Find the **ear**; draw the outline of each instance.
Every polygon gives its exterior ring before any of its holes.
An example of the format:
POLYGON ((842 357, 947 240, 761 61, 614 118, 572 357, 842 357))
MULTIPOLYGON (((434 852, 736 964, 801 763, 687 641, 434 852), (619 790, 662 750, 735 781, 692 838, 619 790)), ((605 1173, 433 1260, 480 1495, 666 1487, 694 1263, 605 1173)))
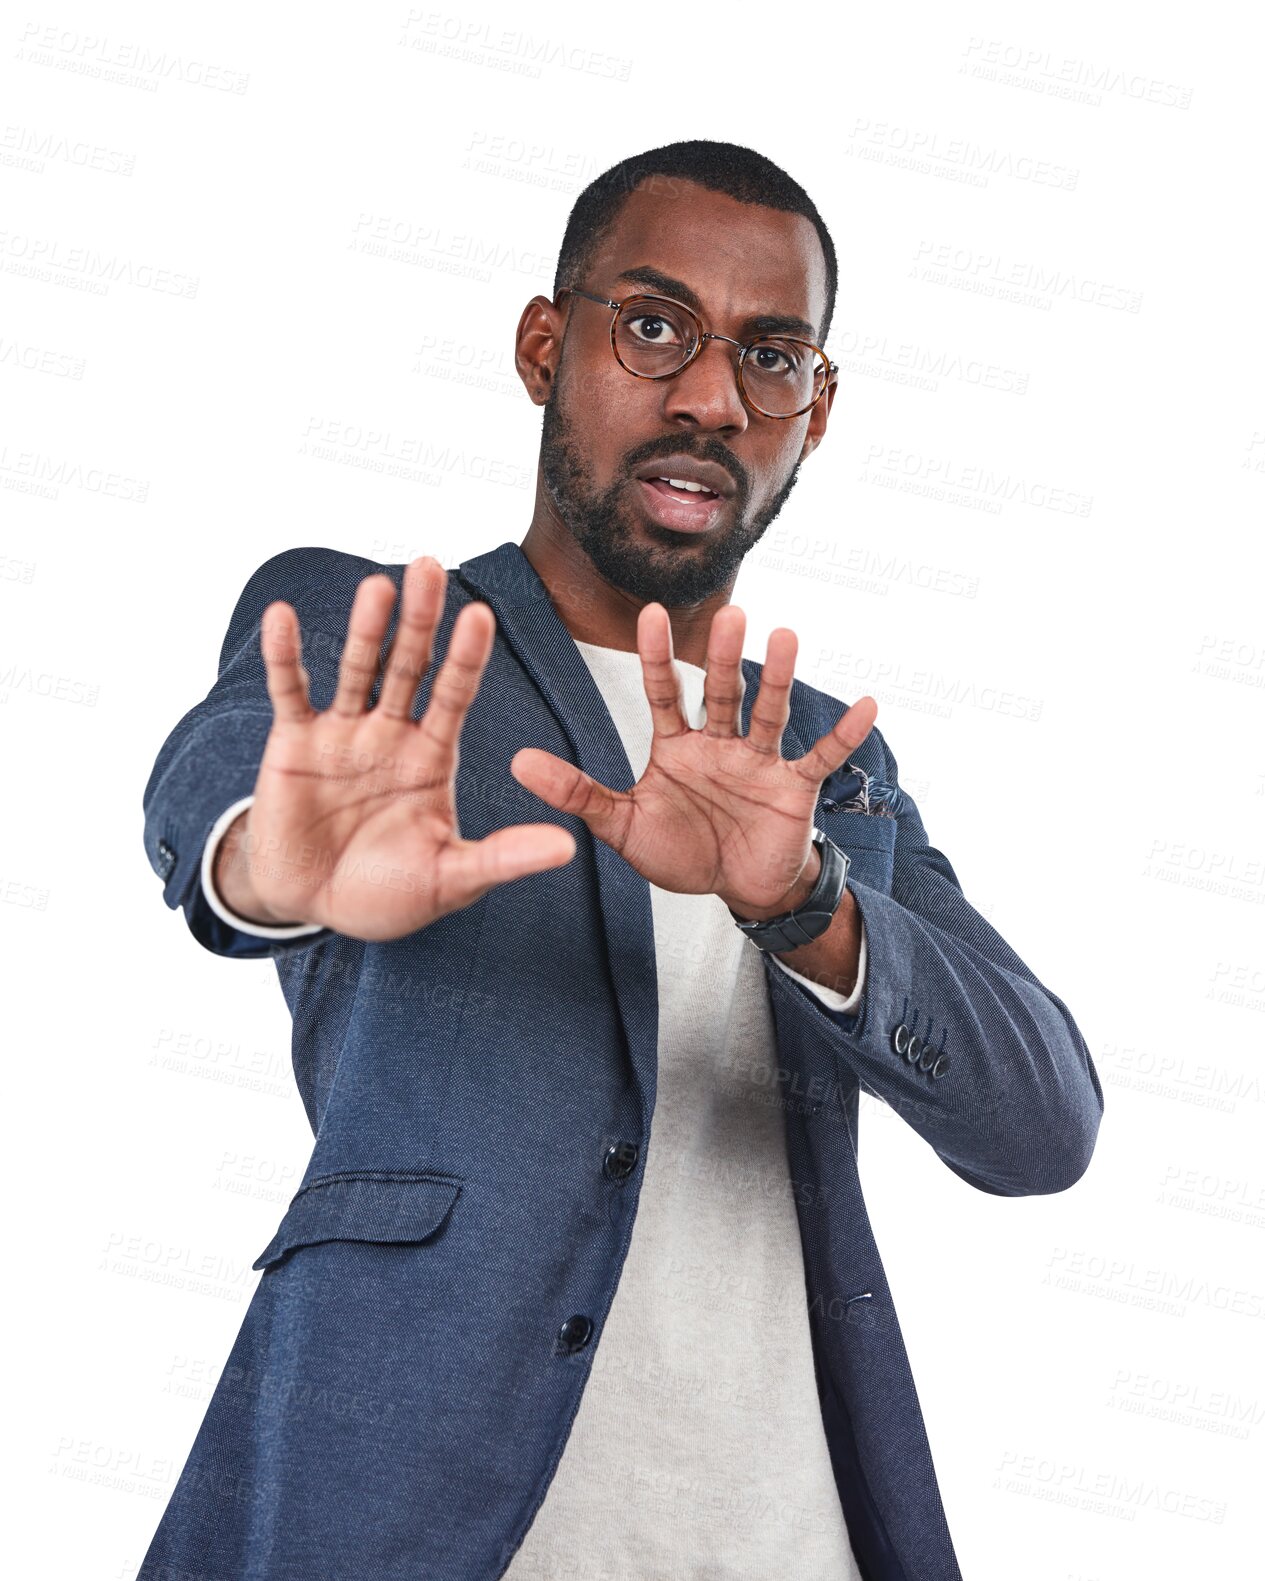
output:
POLYGON ((830 409, 838 387, 838 376, 837 372, 830 375, 824 392, 811 411, 800 456, 801 462, 814 450, 821 441, 825 433, 830 409))
POLYGON ((548 402, 560 355, 567 312, 541 294, 530 299, 523 311, 517 327, 515 343, 515 366, 533 404, 542 405, 548 402))

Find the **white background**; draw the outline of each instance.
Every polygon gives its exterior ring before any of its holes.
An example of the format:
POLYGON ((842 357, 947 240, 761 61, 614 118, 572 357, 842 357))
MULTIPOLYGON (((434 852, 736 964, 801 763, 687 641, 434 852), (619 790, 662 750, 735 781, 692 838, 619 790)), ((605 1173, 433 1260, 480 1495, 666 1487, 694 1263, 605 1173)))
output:
POLYGON ((512 369, 512 332, 529 296, 549 289, 567 213, 581 186, 619 157, 684 136, 750 142, 805 184, 833 231, 841 266, 830 350, 845 370, 826 439, 737 583, 754 658, 776 624, 798 631, 801 677, 848 701, 870 692, 908 788, 971 900, 1077 1017, 1105 1085, 1106 1114, 1089 1174, 1064 1195, 1007 1200, 974 1192, 890 1112, 864 1104, 861 1165, 964 1573, 974 1581, 1111 1581, 1247 1574, 1265 1433, 1263 1084, 1265 839, 1261 518, 1265 492, 1261 327, 1259 24, 1241 9, 962 6, 698 9, 622 23, 619 7, 427 8, 92 7, 12 12, 0 35, 0 369, 3 560, 0 690, 7 762, 0 919, 7 968, 9 1224, 22 1289, 10 1300, 7 1485, 27 1522, 18 1575, 128 1580, 146 1548, 259 1276, 249 1269, 299 1182, 312 1140, 288 1067, 289 1020, 271 964, 212 957, 166 907, 142 847, 141 793, 163 738, 210 687, 230 609, 251 571, 284 547, 319 544, 393 563, 429 551, 448 565, 526 533, 540 424, 512 369), (385 465, 410 446, 427 460, 399 477, 385 465))

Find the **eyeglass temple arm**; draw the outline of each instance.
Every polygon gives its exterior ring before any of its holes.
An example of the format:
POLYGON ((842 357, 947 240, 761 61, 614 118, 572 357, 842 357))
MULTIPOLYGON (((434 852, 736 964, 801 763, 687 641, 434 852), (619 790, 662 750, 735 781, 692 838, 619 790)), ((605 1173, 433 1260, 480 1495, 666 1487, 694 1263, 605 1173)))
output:
POLYGON ((581 296, 612 309, 618 309, 621 303, 595 295, 580 288, 563 286, 558 292, 554 301, 566 294, 573 294, 581 296))

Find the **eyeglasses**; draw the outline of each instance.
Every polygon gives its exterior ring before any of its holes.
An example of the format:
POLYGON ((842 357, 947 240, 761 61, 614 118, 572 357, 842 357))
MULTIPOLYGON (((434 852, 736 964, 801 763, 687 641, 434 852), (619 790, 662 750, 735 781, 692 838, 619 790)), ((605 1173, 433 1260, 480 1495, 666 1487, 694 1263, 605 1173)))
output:
POLYGON ((698 356, 707 340, 722 341, 740 348, 736 372, 738 389, 745 403, 760 415, 781 420, 797 417, 813 408, 838 368, 821 349, 804 339, 782 336, 761 336, 746 342, 704 330, 696 314, 684 305, 664 296, 639 294, 617 302, 574 287, 562 287, 555 300, 569 293, 612 309, 611 346, 616 359, 627 372, 643 379, 665 379, 677 375, 698 356))

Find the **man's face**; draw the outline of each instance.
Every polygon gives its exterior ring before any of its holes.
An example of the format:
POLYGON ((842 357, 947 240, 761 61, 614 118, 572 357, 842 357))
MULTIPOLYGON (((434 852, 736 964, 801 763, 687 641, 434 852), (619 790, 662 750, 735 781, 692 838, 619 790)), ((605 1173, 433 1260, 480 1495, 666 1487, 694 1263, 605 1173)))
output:
MULTIPOLYGON (((688 367, 670 379, 635 378, 616 362, 610 344, 611 309, 568 294, 561 305, 569 315, 563 348, 543 412, 541 472, 557 513, 604 579, 638 600, 673 607, 694 604, 732 585, 742 561, 777 515, 796 480, 801 460, 821 438, 833 390, 826 391, 812 412, 785 421, 762 416, 746 407, 736 385, 737 346, 709 340, 688 367), (709 510, 689 495, 683 508, 658 485, 635 476, 674 456, 714 463, 724 471, 728 493, 709 510)), ((692 304, 682 285, 698 299, 703 328, 744 341, 772 326, 748 322, 768 315, 805 321, 803 329, 782 329, 816 341, 826 306, 825 262, 814 227, 805 217, 740 202, 685 181, 656 178, 635 188, 590 270, 577 285, 614 301, 647 291, 692 304)))

